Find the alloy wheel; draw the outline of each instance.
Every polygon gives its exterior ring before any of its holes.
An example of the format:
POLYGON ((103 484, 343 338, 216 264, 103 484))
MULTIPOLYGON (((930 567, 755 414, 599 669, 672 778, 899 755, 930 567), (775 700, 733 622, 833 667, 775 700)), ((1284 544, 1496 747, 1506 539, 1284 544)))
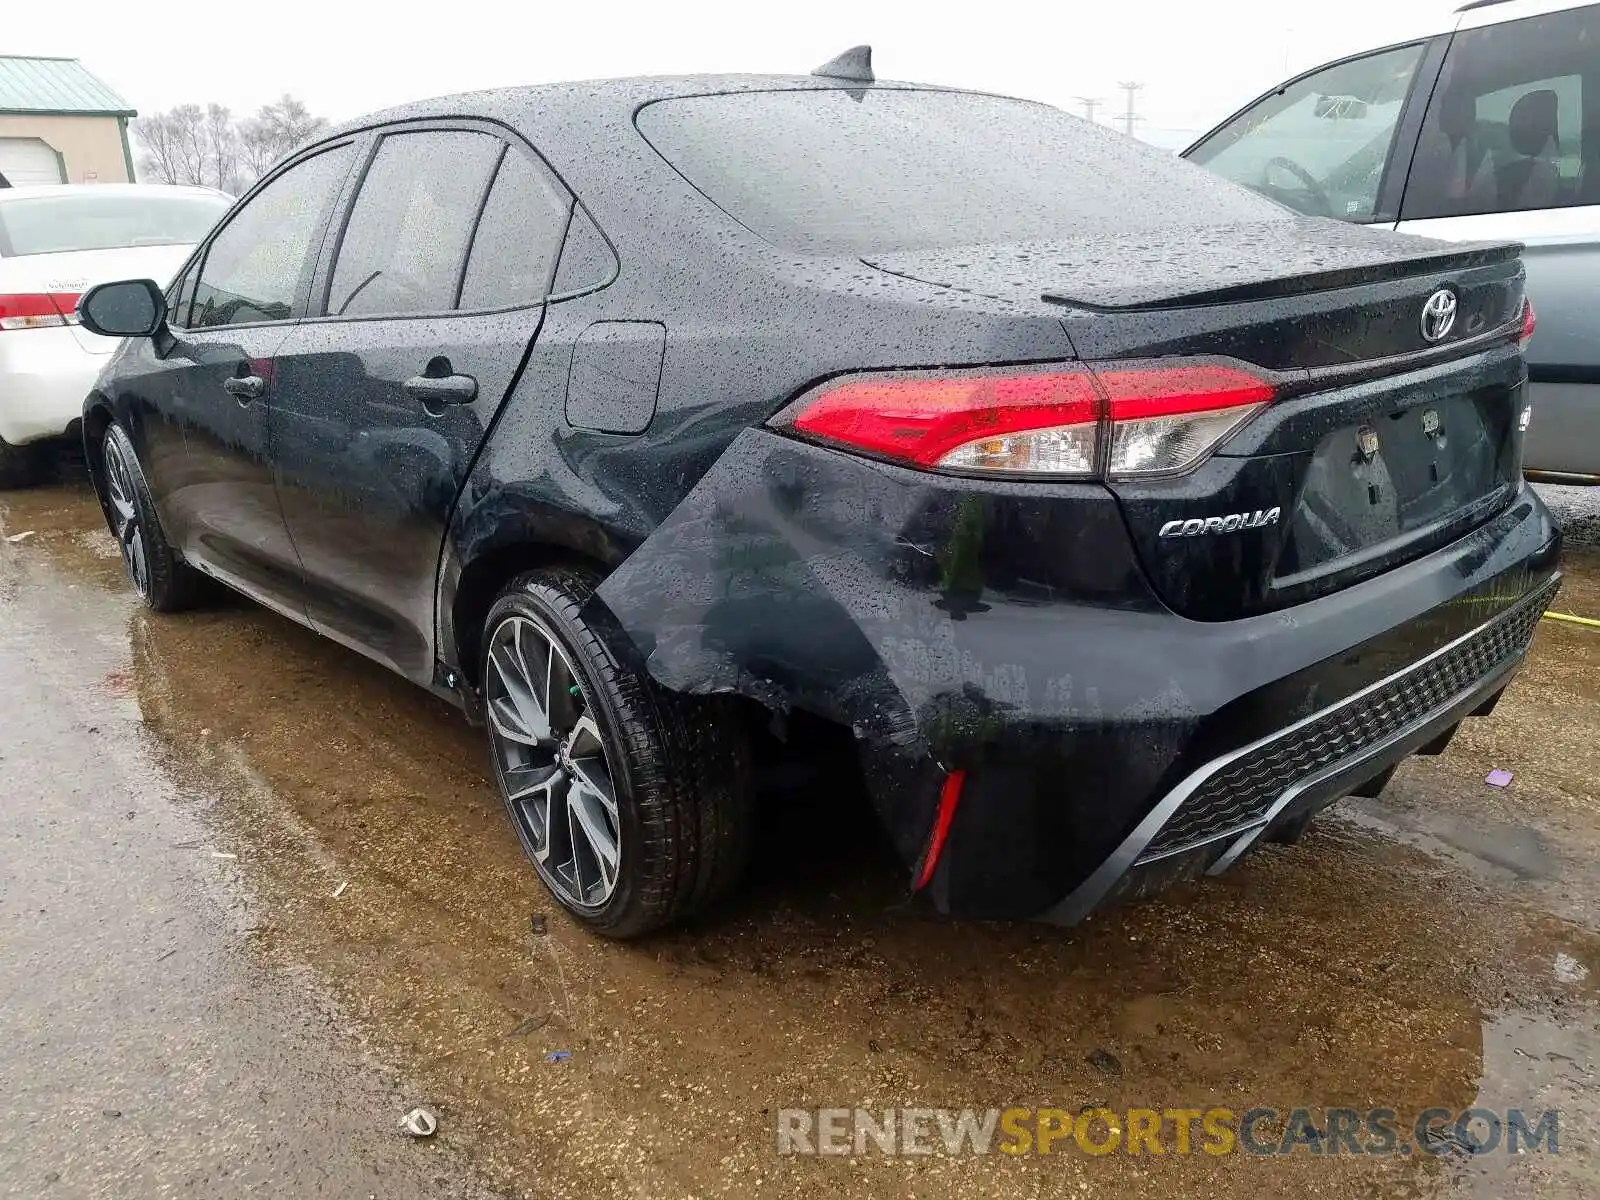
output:
POLYGON ((113 513, 114 531, 127 574, 141 596, 149 597, 150 577, 144 530, 140 519, 132 473, 117 440, 109 437, 105 441, 104 458, 108 495, 113 513))
POLYGON ((621 844, 621 827, 610 757, 578 675, 554 634, 537 619, 514 615, 503 620, 492 633, 485 674, 485 706, 496 763, 509 808, 546 882, 569 904, 581 908, 600 908, 611 898, 618 884, 621 844))

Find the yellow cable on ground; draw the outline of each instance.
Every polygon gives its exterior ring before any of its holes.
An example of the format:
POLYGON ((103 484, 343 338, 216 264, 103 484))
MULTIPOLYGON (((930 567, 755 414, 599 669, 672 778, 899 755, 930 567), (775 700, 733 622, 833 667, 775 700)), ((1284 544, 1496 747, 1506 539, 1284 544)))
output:
POLYGON ((1546 618, 1592 628, 1600 629, 1600 620, 1588 618, 1567 614, 1548 611, 1542 615, 1546 618))

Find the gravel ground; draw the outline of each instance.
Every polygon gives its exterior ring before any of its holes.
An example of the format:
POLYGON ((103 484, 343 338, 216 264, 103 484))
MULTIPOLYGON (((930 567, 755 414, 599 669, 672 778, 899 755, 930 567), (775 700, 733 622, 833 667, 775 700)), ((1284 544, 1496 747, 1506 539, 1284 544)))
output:
MULTIPOLYGON (((1341 803, 1296 847, 1267 846, 1224 876, 1066 929, 941 921, 904 902, 904 881, 847 794, 777 799, 746 895, 700 926, 624 947, 590 937, 555 910, 522 858, 489 778, 481 736, 441 702, 331 643, 242 600, 167 619, 136 607, 89 492, 67 485, 0 497, 0 532, 34 535, 0 547, 0 698, 8 717, 0 768, 11 824, 0 853, 0 1115, 0 1192, 23 1196, 239 1195, 276 1178, 281 1195, 684 1197, 1238 1196, 1587 1196, 1600 1194, 1594 1130, 1600 1113, 1600 634, 1545 621, 1526 670, 1489 720, 1470 722, 1443 756, 1406 763, 1381 800, 1341 803), (781 1158, 774 1152, 777 1109, 810 1106, 1009 1106, 1328 1107, 1560 1109, 1560 1154, 1351 1157, 1151 1154, 781 1158), (437 1145, 398 1139, 392 1122, 419 1098, 443 1114, 437 1145), (1491 767, 1513 772, 1509 789, 1484 786, 1491 767)), ((1600 617, 1600 554, 1582 549, 1598 507, 1574 489, 1549 489, 1573 532, 1560 608, 1600 617)))

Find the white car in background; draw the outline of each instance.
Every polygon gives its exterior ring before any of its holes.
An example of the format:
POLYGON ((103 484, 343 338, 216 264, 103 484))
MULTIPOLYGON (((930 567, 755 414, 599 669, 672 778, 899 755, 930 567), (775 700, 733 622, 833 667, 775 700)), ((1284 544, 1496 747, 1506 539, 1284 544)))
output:
POLYGON ((0 487, 22 486, 35 477, 46 440, 67 435, 80 419, 83 401, 106 358, 120 341, 91 334, 79 325, 74 311, 79 295, 95 284, 127 278, 170 279, 233 201, 225 194, 207 187, 96 184, 0 188, 0 487))
POLYGON ((1187 158, 1301 212, 1450 240, 1520 241, 1537 328, 1527 348, 1533 418, 1525 442, 1525 467, 1531 478, 1600 485, 1600 4, 1592 0, 1470 0, 1433 35, 1341 59, 1287 81, 1237 113, 1183 152, 1187 158))

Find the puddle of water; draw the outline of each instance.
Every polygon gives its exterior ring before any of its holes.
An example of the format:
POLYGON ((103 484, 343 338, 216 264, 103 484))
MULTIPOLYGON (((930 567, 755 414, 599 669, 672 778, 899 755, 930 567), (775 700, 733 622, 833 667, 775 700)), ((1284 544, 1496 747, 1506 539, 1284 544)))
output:
POLYGON ((9 832, 0 849, 0 1041, 7 1047, 0 1070, 0 1191, 17 1196, 163 1195, 198 1187, 208 1195, 384 1195, 395 1200, 485 1200, 505 1194, 484 1184, 462 1157, 463 1129, 443 1130, 422 1159, 395 1134, 393 1122, 416 1094, 409 1082, 371 1060, 333 1012, 322 983, 308 974, 272 971, 244 945, 261 922, 258 895, 240 884, 233 855, 218 850, 201 806, 161 768, 162 745, 149 736, 130 661, 130 632, 146 621, 129 592, 73 582, 54 557, 73 554, 75 538, 55 530, 37 554, 33 542, 0 544, 0 703, 0 763, 9 832))
MULTIPOLYGON (((1518 767, 1518 837, 1478 836, 1471 817, 1428 827, 1432 857, 1396 823, 1324 821, 1300 847, 1267 849, 1224 878, 1071 929, 937 922, 899 903, 901 879, 867 836, 838 838, 845 814, 797 812, 762 851, 750 895, 701 927, 625 947, 596 940, 561 918, 522 859, 489 779, 481 737, 440 701, 266 611, 242 603, 179 618, 131 620, 132 694, 169 770, 207 798, 207 819, 263 906, 258 948, 270 963, 316 972, 379 1051, 427 1080, 456 1119, 471 1124, 493 1172, 540 1195, 943 1196, 1216 1191, 1275 1195, 1476 1194, 1540 1186, 1583 1195, 1585 1156, 1476 1160, 1152 1157, 778 1159, 773 1152, 776 1108, 821 1105, 1208 1107, 1385 1106, 1409 1115, 1429 1106, 1562 1106, 1592 1117, 1593 1084, 1562 1056, 1591 1065, 1600 951, 1594 931, 1596 833, 1560 787, 1518 767), (1579 983, 1557 977, 1558 953, 1591 972, 1579 983)), ((1407 767, 1394 787, 1400 813, 1461 792, 1469 755, 1407 767)), ((1568 734, 1512 706, 1497 716, 1569 751, 1568 734)), ((1543 632, 1529 680, 1559 689, 1563 670, 1543 632)), ((68 540, 41 545, 71 575, 91 569, 68 540)))

